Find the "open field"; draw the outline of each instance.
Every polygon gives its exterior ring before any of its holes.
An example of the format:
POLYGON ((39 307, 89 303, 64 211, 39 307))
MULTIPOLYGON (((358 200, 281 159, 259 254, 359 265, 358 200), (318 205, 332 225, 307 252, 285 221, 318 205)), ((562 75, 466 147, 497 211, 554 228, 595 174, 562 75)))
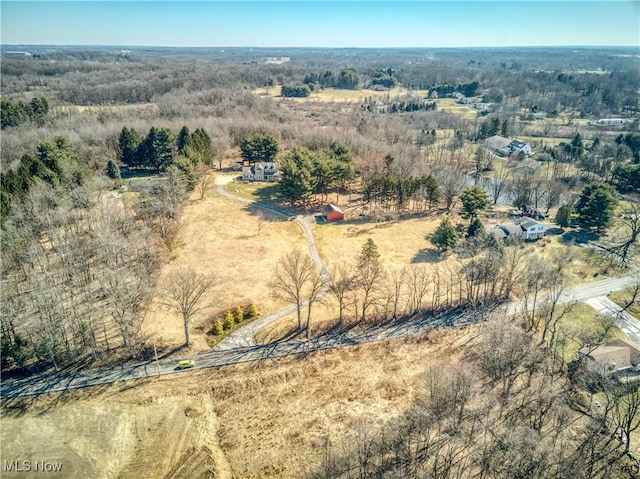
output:
MULTIPOLYGON (((178 375, 111 386, 104 389, 87 390, 5 403, 0 437, 2 457, 41 458, 64 463, 64 478, 146 478, 171 477, 189 479, 197 477, 236 478, 299 478, 307 468, 320 464, 322 436, 349 430, 356 422, 369 418, 381 424, 403 412, 423 391, 424 369, 430 360, 440 357, 445 349, 449 352, 447 361, 455 361, 462 351, 462 345, 472 337, 468 332, 455 330, 431 335, 429 342, 416 338, 318 353, 304 359, 292 358, 178 375)), ((56 477, 51 474, 32 477, 56 477)))
MULTIPOLYGON (((407 95, 412 95, 418 98, 425 98, 427 93, 425 90, 409 90, 399 87, 386 91, 377 91, 365 89, 358 90, 354 90, 327 88, 311 92, 310 96, 306 98, 286 98, 286 100, 303 103, 312 102, 347 103, 363 102, 365 98, 381 99, 381 101, 390 100, 397 97, 403 97, 407 95)), ((260 96, 268 96, 281 98, 281 86, 275 86, 266 88, 264 87, 254 90, 254 93, 260 96)))
MULTIPOLYGON (((265 221, 261 221, 253 208, 219 196, 211 187, 203 201, 193 199, 185 208, 182 225, 177 242, 178 246, 173 250, 170 262, 162 269, 161 278, 166 277, 170 271, 184 267, 190 267, 202 274, 210 274, 217 278, 219 286, 210 299, 217 307, 210 309, 210 315, 220 310, 254 302, 263 315, 277 310, 283 305, 270 297, 266 282, 281 253, 299 247, 305 249, 307 244, 298 226, 273 215, 265 214, 265 221)), ((179 346, 184 339, 182 322, 178 314, 159 305, 161 299, 157 297, 147 314, 144 327, 147 334, 164 342, 169 346, 179 346)), ((205 334, 193 334, 195 351, 208 349, 205 334)), ((209 324, 208 316, 204 314, 194 324, 193 333, 209 324)))

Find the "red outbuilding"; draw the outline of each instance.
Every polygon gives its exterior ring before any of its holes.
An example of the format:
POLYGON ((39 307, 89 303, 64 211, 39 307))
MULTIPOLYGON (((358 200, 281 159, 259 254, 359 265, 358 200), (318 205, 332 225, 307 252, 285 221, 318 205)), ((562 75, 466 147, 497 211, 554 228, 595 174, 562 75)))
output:
POLYGON ((336 206, 332 204, 328 204, 322 209, 323 214, 323 218, 328 222, 342 221, 344 218, 344 214, 342 210, 336 206))

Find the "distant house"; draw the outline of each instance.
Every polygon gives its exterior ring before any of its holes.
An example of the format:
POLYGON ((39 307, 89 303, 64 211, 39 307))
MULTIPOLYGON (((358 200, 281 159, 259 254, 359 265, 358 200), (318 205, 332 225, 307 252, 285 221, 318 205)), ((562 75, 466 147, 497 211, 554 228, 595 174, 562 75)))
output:
POLYGON ((546 230, 546 226, 539 222, 529 217, 524 217, 517 220, 513 223, 503 224, 497 224, 487 232, 497 239, 506 240, 526 240, 530 241, 539 239, 543 237, 546 230))
POLYGON ((485 146, 496 155, 506 157, 516 154, 522 153, 526 156, 531 155, 532 151, 530 144, 521 142, 516 140, 512 140, 501 136, 496 135, 485 140, 485 146))
POLYGON ((279 173, 276 163, 270 162, 257 162, 253 165, 245 164, 242 167, 242 178, 246 181, 276 181, 279 173))
POLYGON ((323 217, 326 222, 330 222, 341 221, 344 219, 344 214, 342 210, 336 206, 332 204, 328 204, 322 209, 323 217))
POLYGON ((597 124, 602 125, 619 125, 624 123, 624 119, 618 118, 603 118, 605 119, 601 119, 597 120, 597 124))
POLYGON ((591 366, 601 370, 602 372, 611 373, 622 370, 634 368, 640 371, 640 345, 624 339, 617 339, 606 345, 592 346, 583 347, 579 352, 583 358, 591 362, 591 366))
POLYGON ((474 102, 471 104, 472 108, 480 110, 486 110, 492 106, 492 103, 482 102, 474 102))
POLYGON ((515 153, 522 153, 526 155, 531 155, 532 151, 530 144, 518 141, 519 140, 514 140, 509 143, 509 150, 510 148, 512 154, 515 153))

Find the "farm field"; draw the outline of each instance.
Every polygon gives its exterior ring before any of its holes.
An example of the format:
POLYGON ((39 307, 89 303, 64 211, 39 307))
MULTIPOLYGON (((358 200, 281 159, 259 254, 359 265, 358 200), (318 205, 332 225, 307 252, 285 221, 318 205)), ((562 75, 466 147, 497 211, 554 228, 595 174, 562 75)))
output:
MULTIPOLYGON (((192 199, 185 208, 182 227, 170 260, 161 273, 162 279, 172 271, 183 267, 190 268, 202 274, 209 274, 217 278, 218 287, 212 299, 216 306, 202 314, 196 321, 193 330, 206 332, 210 326, 210 317, 217 311, 254 302, 263 315, 277 310, 283 305, 272 298, 264 281, 270 274, 282 251, 288 251, 297 247, 306 248, 306 243, 299 226, 267 213, 262 221, 257 214, 256 210, 240 203, 222 197, 216 193, 212 181, 205 200, 192 199)), ((144 326, 147 333, 170 346, 178 346, 184 342, 183 325, 178 314, 160 305, 158 296, 152 303, 152 308, 146 313, 149 319, 144 326)), ((193 334, 193 350, 198 351, 209 349, 205 334, 193 334)))

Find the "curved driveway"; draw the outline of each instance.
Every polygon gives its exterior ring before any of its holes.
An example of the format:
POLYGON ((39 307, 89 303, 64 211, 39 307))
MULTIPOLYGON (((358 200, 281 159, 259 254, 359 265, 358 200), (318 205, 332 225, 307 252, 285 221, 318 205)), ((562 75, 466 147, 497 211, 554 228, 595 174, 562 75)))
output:
MULTIPOLYGON (((229 199, 241 202, 255 207, 260 208, 284 217, 296 222, 302 230, 306 238, 310 255, 319 271, 323 276, 326 284, 330 279, 327 270, 320 257, 310 224, 310 221, 314 221, 313 216, 297 216, 286 211, 259 202, 234 195, 228 192, 225 186, 235 178, 228 176, 216 176, 216 189, 219 194, 229 199)), ((258 330, 278 319, 294 313, 296 310, 296 306, 291 306, 273 314, 256 321, 252 322, 241 328, 235 331, 215 346, 213 350, 228 350, 240 348, 248 348, 256 346, 254 337, 258 330)), ((326 287, 323 293, 325 295, 327 291, 326 287)))

